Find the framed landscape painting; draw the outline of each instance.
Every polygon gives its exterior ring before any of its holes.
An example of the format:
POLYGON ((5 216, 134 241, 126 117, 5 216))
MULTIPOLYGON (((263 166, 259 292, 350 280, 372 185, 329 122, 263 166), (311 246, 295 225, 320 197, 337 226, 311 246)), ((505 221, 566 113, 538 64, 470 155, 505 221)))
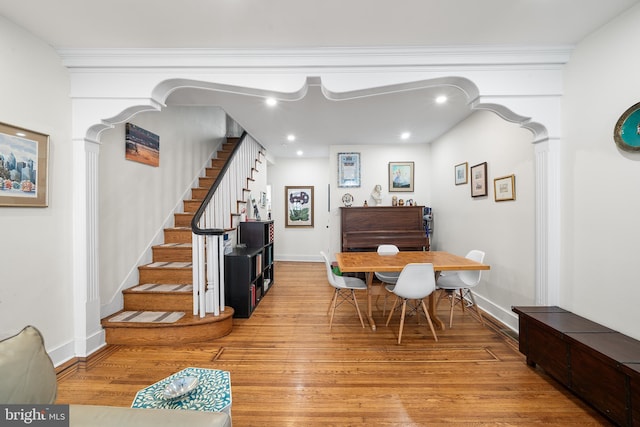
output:
POLYGON ((389 192, 414 192, 414 162, 389 162, 389 192))
POLYGON ((48 147, 49 139, 48 135, 2 123, 0 123, 0 206, 27 207, 48 207, 48 147))

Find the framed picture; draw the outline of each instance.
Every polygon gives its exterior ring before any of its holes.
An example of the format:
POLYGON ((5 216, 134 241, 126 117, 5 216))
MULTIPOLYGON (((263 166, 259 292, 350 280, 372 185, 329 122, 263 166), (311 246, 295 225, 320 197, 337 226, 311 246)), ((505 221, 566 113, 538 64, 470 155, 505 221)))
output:
POLYGON ((151 132, 137 126, 131 123, 126 123, 125 128, 125 157, 126 159, 157 167, 159 166, 159 136, 151 132))
POLYGON ((286 227, 314 227, 314 186, 285 186, 285 209, 287 213, 285 223, 286 227))
POLYGON ((468 165, 467 161, 463 163, 459 164, 454 167, 455 181, 455 185, 457 185, 466 184, 468 180, 467 177, 468 165))
POLYGON ((471 182, 471 196, 474 197, 487 196, 487 164, 488 163, 484 162, 473 166, 470 168, 471 182))
POLYGON ((515 175, 511 175, 502 177, 494 179, 494 198, 496 202, 501 201, 515 200, 515 175))
POLYGON ((636 103, 636 104, 627 109, 621 116, 617 122, 614 129, 614 140, 617 146, 624 151, 635 152, 640 151, 640 103, 636 103))
POLYGON ((49 136, 44 134, 6 124, 0 122, 0 206, 25 207, 48 207, 48 152, 49 136))
POLYGON ((389 192, 414 192, 414 162, 389 162, 389 192))
POLYGON ((338 153, 338 187, 343 188, 361 187, 360 168, 360 153, 338 153))

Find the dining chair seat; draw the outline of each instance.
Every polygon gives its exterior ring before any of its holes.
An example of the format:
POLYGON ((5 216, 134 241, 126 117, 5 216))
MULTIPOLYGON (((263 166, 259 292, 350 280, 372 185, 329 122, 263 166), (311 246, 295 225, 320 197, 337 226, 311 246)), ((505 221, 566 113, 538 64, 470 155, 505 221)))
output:
POLYGON ((328 281, 334 289, 334 293, 329 306, 329 312, 330 316, 329 327, 331 329, 335 312, 337 307, 346 302, 354 306, 358 315, 361 324, 364 329, 365 325, 358 304, 355 292, 357 290, 367 290, 367 285, 363 280, 355 277, 341 276, 336 275, 333 271, 327 255, 322 251, 320 253, 324 260, 326 268, 328 281))
POLYGON ((396 307, 401 300, 402 302, 402 309, 398 339, 398 344, 401 344, 402 336, 406 314, 407 302, 410 300, 416 300, 416 316, 419 323, 421 307, 436 342, 438 339, 436 333, 424 300, 435 291, 435 276, 432 263, 410 263, 405 266, 399 275, 397 283, 393 288, 387 287, 396 297, 392 308, 387 319, 386 325, 388 326, 396 307))

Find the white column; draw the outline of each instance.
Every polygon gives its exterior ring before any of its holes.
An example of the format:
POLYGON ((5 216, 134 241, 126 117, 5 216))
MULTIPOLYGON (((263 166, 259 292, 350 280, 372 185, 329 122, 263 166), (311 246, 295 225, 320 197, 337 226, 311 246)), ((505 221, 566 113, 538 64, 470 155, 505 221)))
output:
POLYGON ((99 144, 83 139, 73 141, 73 263, 74 319, 75 352, 76 356, 85 356, 93 352, 104 344, 104 332, 101 327, 100 318, 99 272, 98 237, 98 184, 99 144))
POLYGON ((560 250, 560 175, 559 171, 560 163, 559 140, 547 140, 534 145, 535 153, 535 168, 536 214, 535 218, 536 226, 536 256, 535 301, 536 305, 555 305, 559 304, 560 250))

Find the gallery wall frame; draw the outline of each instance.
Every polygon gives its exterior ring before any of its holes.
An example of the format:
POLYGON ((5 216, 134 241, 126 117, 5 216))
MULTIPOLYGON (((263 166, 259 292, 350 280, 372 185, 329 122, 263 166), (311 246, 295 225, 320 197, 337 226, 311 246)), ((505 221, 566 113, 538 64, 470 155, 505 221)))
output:
POLYGON ((0 123, 0 206, 13 207, 48 207, 48 167, 49 135, 4 123, 0 123))
POLYGON ((471 197, 481 197, 487 195, 487 162, 483 162, 473 166, 470 168, 471 190, 471 197))
POLYGON ((515 200, 516 195, 515 188, 515 175, 514 174, 505 176, 494 179, 494 200, 497 202, 504 201, 515 200))
POLYGON ((455 185, 458 185, 467 184, 468 180, 468 162, 466 162, 455 165, 454 170, 454 179, 455 185))
POLYGON ((301 228, 305 227, 314 228, 314 186, 285 186, 285 209, 286 213, 285 222, 285 227, 292 227, 301 228))
POLYGON ((388 173, 389 183, 389 192, 414 192, 414 162, 389 162, 389 169, 388 173))
POLYGON ((361 176, 360 153, 352 152, 347 153, 338 153, 338 188, 356 188, 361 186, 361 176))

